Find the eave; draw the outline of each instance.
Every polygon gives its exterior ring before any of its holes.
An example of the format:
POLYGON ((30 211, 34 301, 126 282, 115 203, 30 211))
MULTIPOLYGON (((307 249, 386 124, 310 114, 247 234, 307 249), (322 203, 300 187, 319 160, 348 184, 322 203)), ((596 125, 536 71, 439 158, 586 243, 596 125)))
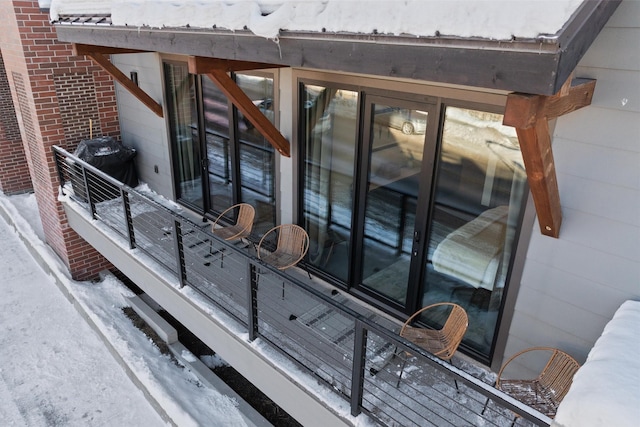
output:
POLYGON ((249 31, 230 31, 219 29, 165 28, 136 28, 112 26, 102 19, 98 22, 89 18, 64 19, 55 24, 59 40, 67 42, 233 60, 258 62, 283 66, 358 73, 398 78, 407 78, 426 81, 542 95, 553 95, 560 89, 621 0, 590 0, 584 2, 565 26, 557 35, 533 39, 504 41, 440 36, 422 37, 375 34, 281 32, 277 43, 255 35, 249 31))
MULTIPOLYGON (((553 237, 558 237, 562 216, 548 121, 590 104, 596 81, 574 81, 573 73, 578 63, 622 0, 587 0, 579 7, 570 20, 556 35, 529 40, 500 41, 436 36, 432 37, 391 36, 378 34, 297 33, 282 31, 277 43, 246 31, 234 32, 216 29, 164 28, 160 29, 118 27, 109 24, 109 19, 62 19, 56 26, 59 40, 76 44, 92 45, 96 52, 122 49, 121 54, 131 50, 180 54, 190 56, 190 72, 198 74, 206 74, 231 100, 281 154, 289 156, 289 143, 246 97, 226 72, 243 69, 292 67, 403 78, 510 92, 505 109, 505 124, 515 127, 520 141, 528 179, 536 208, 541 233, 553 237)), ((146 95, 127 84, 100 54, 91 57, 141 99, 146 95)))

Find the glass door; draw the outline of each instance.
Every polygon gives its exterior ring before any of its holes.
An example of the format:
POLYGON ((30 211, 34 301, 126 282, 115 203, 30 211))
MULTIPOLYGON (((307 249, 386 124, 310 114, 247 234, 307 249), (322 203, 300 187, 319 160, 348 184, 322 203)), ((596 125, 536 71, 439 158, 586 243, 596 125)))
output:
POLYGON ((435 152, 435 126, 428 124, 435 117, 435 105, 411 102, 381 97, 370 97, 365 106, 364 152, 361 158, 361 183, 360 198, 361 202, 358 242, 360 268, 357 288, 391 306, 404 311, 413 306, 418 290, 422 251, 425 232, 429 190, 431 186, 431 169, 435 152))

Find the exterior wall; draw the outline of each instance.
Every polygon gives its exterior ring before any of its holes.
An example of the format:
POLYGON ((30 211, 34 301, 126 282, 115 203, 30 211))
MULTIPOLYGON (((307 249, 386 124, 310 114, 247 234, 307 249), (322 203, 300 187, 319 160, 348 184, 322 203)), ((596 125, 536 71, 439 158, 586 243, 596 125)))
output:
POLYGON ((293 120, 297 114, 295 110, 297 105, 297 92, 292 70, 284 67, 275 74, 278 80, 277 89, 279 93, 279 106, 280 110, 279 115, 279 123, 278 127, 283 135, 291 144, 291 157, 276 156, 276 170, 278 170, 276 186, 276 199, 279 204, 278 209, 279 223, 283 223, 296 222, 295 214, 296 210, 296 196, 298 193, 295 165, 295 161, 298 157, 297 139, 294 129, 299 129, 294 125, 293 120))
MULTIPOLYGON (((135 162, 140 180, 148 184, 150 188, 168 198, 175 199, 171 170, 170 145, 166 122, 164 118, 159 117, 132 95, 121 84, 116 84, 116 91, 120 116, 120 124, 122 140, 125 145, 133 147, 138 151, 135 162), (156 165, 158 172, 154 173, 156 165)), ((112 62, 128 77, 132 71, 137 72, 139 87, 155 100, 163 104, 163 92, 162 65, 159 55, 154 53, 128 54, 112 55, 112 62)))
POLYGON ((579 64, 575 76, 597 79, 592 105, 559 118, 555 127, 553 144, 563 213, 563 222, 559 239, 545 237, 536 229, 532 234, 505 355, 510 355, 523 348, 536 345, 555 346, 567 351, 582 363, 606 324, 623 301, 630 299, 640 300, 640 53, 636 45, 640 37, 640 3, 624 0, 579 64))
POLYGON ((51 145, 59 145, 72 151, 80 140, 90 136, 89 118, 93 122, 96 133, 117 136, 119 132, 115 96, 110 77, 84 58, 72 57, 71 45, 57 42, 55 32, 49 23, 48 13, 41 12, 37 1, 2 1, 0 5, 0 44, 27 160, 47 242, 68 266, 73 277, 80 280, 90 278, 105 268, 112 268, 111 264, 69 227, 61 205, 57 200, 59 184, 51 145))
POLYGON ((7 74, 5 68, 4 61, 0 51, 0 160, 0 191, 8 195, 26 192, 32 190, 32 186, 27 161, 22 143, 15 107, 12 98, 7 74))

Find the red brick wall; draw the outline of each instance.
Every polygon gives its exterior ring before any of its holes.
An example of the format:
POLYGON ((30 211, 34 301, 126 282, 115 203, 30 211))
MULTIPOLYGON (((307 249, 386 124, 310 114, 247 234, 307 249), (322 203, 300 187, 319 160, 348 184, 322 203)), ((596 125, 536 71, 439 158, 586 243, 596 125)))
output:
POLYGON ((7 195, 22 193, 32 190, 32 185, 17 118, 2 54, 0 53, 0 165, 0 191, 7 195))
POLYGON ((67 264, 73 277, 79 281, 94 277, 96 273, 106 268, 114 268, 104 258, 69 227, 62 206, 57 200, 59 184, 52 151, 52 145, 58 145, 72 151, 81 139, 89 138, 90 133, 89 122, 91 118, 94 136, 103 135, 119 136, 119 130, 114 87, 110 77, 88 59, 72 56, 71 44, 57 42, 55 30, 49 23, 48 14, 40 11, 37 1, 4 0, 0 2, 0 45, 12 91, 13 101, 17 108, 17 115, 21 128, 25 151, 47 242, 67 264))

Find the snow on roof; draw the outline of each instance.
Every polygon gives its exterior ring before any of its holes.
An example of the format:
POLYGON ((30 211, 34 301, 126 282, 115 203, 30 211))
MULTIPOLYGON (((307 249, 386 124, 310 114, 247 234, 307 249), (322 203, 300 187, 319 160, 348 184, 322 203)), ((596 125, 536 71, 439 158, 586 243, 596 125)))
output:
POLYGON ((351 33, 426 36, 440 35, 467 38, 475 37, 494 40, 529 39, 557 34, 584 1, 577 0, 379 0, 208 0, 52 0, 50 10, 51 21, 57 21, 61 15, 77 14, 110 13, 113 25, 124 26, 161 28, 165 27, 218 28, 235 31, 247 29, 259 36, 272 39, 277 38, 281 30, 309 32, 351 33))

